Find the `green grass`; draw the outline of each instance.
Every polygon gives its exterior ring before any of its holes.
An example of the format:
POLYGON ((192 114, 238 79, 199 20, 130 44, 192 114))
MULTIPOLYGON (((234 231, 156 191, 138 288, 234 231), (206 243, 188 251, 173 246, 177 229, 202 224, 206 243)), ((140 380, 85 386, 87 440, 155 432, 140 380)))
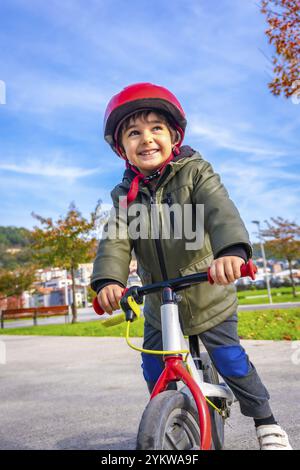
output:
MULTIPOLYGON (((287 309, 276 309, 245 311, 239 312, 239 334, 242 339, 281 340, 300 340, 300 308, 289 308, 287 309)), ((37 326, 18 328, 1 329, 0 334, 15 335, 33 335, 56 336, 82 336, 101 337, 105 336, 118 337, 125 337, 125 332, 126 324, 124 323, 108 328, 103 325, 101 320, 94 322, 89 322, 73 324, 37 326)), ((131 337, 143 337, 143 318, 131 323, 130 334, 131 337)))
POLYGON ((289 308, 287 309, 272 309, 264 310, 242 311, 238 312, 239 322, 239 334, 242 339, 271 340, 300 340, 300 308, 289 308))
MULTIPOLYGON (((269 303, 268 294, 267 289, 256 289, 254 290, 238 291, 237 294, 240 306, 246 304, 250 305, 255 304, 262 304, 269 303), (264 297, 255 297, 257 296, 266 296, 264 297)), ((272 299, 274 303, 285 302, 300 302, 300 289, 298 286, 296 289, 297 297, 295 298, 292 293, 291 287, 285 287, 281 288, 271 288, 272 299)))
MULTIPOLYGON (((252 305, 265 304, 269 304, 269 300, 267 295, 263 296, 265 297, 249 298, 239 298, 238 296, 238 301, 239 305, 252 305)), ((272 298, 273 304, 287 302, 300 302, 300 295, 296 298, 295 298, 291 295, 284 295, 278 296, 280 295, 274 296, 272 294, 272 298)), ((261 294, 256 294, 259 295, 261 294)))
MULTIPOLYGON (((83 322, 73 324, 72 323, 66 324, 43 325, 23 327, 19 328, 8 328, 0 329, 0 334, 19 335, 31 335, 54 336, 94 336, 99 337, 103 336, 124 337, 125 335, 126 324, 122 323, 118 325, 110 327, 106 327, 102 324, 102 320, 97 321, 83 322)), ((135 321, 131 324, 130 331, 130 336, 143 336, 143 318, 135 321)))

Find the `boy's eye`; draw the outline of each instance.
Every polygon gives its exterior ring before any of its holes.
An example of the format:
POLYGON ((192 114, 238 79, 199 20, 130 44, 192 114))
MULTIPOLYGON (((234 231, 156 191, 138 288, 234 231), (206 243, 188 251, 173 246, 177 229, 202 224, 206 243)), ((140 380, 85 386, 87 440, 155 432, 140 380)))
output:
MULTIPOLYGON (((135 136, 133 135, 138 135, 139 133, 139 131, 135 129, 135 130, 130 131, 128 135, 128 137, 135 136)), ((152 131, 162 130, 163 129, 161 125, 156 125, 158 126, 154 126, 152 129, 152 131)))
POLYGON ((136 135, 134 134, 139 132, 137 130, 133 130, 128 134, 129 138, 131 135, 136 135))

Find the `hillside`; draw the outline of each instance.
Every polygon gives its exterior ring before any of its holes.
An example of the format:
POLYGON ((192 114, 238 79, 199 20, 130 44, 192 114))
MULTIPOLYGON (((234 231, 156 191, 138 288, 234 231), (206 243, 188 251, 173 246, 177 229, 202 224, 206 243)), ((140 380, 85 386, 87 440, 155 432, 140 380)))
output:
POLYGON ((14 269, 29 262, 31 257, 30 252, 30 231, 24 228, 11 226, 6 227, 4 226, 0 226, 0 269, 14 269))

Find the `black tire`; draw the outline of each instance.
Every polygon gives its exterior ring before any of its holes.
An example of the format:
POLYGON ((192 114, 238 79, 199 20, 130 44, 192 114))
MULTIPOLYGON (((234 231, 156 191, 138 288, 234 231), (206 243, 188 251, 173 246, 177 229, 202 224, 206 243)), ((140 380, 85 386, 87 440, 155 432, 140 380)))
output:
MULTIPOLYGON (((223 417, 215 410, 214 410, 212 406, 208 404, 211 420, 212 434, 212 438, 213 446, 215 450, 219 450, 223 449, 224 445, 224 440, 225 436, 224 429, 225 421, 223 417)), ((201 353, 200 355, 202 363, 204 367, 203 375, 204 381, 213 384, 219 384, 219 377, 217 372, 209 357, 208 353, 201 353)), ((223 404, 220 398, 209 397, 209 399, 213 404, 219 408, 221 408, 223 404)))
POLYGON ((142 416, 138 432, 136 450, 199 450, 200 433, 199 428, 198 413, 194 401, 186 395, 179 392, 180 391, 165 391, 159 394, 149 402, 142 416))

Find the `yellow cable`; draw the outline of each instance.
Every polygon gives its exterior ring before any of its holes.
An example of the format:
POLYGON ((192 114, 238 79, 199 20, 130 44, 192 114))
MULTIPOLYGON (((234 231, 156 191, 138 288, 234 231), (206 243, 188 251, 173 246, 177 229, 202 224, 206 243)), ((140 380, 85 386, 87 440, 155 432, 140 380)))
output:
POLYGON ((222 415, 222 413, 221 409, 220 409, 213 404, 215 403, 212 403, 206 396, 205 398, 206 400, 209 404, 211 406, 221 415, 222 415))
POLYGON ((130 321, 127 322, 126 335, 126 341, 129 347, 139 352, 141 352, 154 355, 161 355, 180 354, 186 354, 186 358, 184 360, 185 362, 189 353, 189 350, 168 351, 151 350, 147 350, 142 348, 139 348, 135 346, 129 341, 129 337, 130 321))

